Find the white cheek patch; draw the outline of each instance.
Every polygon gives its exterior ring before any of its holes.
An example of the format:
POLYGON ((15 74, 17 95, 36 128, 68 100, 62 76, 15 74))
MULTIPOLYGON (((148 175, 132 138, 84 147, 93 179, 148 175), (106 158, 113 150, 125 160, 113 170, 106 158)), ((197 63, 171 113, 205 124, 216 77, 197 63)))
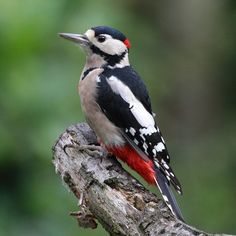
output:
POLYGON ((102 51, 108 54, 113 55, 117 54, 120 55, 127 50, 126 45, 121 41, 117 39, 112 38, 110 35, 106 34, 101 34, 104 35, 106 38, 107 39, 103 42, 98 42, 96 37, 95 36, 95 31, 91 29, 90 29, 85 32, 85 35, 88 37, 89 41, 102 51))
MULTIPOLYGON (((117 54, 119 55, 123 53, 123 52, 127 50, 126 45, 121 41, 117 39, 112 38, 110 35, 104 34, 102 34, 106 37, 106 41, 101 43, 97 41, 93 34, 93 37, 89 38, 92 43, 102 51, 108 54, 113 55, 117 54)), ((94 31, 93 32, 94 34, 94 31)))
POLYGON ((113 55, 116 54, 120 55, 121 54, 125 51, 126 51, 126 47, 124 43, 119 40, 115 39, 107 39, 107 40, 104 44, 104 51, 109 54, 113 55))

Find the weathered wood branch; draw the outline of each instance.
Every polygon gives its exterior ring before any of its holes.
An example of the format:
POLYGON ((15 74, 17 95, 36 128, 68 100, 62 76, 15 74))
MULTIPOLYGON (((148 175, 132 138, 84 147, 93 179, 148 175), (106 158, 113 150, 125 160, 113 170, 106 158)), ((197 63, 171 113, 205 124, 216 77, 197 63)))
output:
POLYGON ((97 147, 91 145, 98 145, 96 141, 96 136, 86 123, 82 123, 70 127, 61 135, 53 148, 53 163, 57 172, 62 178, 69 188, 79 200, 80 204, 80 212, 72 213, 77 219, 80 226, 85 227, 96 228, 96 220, 98 220, 105 229, 112 235, 126 236, 167 235, 180 235, 184 236, 195 235, 212 235, 196 229, 180 221, 173 216, 163 201, 159 199, 152 193, 145 189, 141 184, 122 168, 121 164, 113 157, 109 156, 101 147, 97 152, 97 147))

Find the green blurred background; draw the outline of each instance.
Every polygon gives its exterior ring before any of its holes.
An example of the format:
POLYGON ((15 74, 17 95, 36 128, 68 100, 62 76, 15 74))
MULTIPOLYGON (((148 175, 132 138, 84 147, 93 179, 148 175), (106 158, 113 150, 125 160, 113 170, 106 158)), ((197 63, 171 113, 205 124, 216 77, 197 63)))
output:
POLYGON ((48 236, 107 235, 100 226, 98 230, 85 230, 78 227, 76 221, 68 216, 68 212, 76 210, 77 199, 64 188, 51 163, 52 155, 51 147, 60 134, 71 124, 83 121, 77 89, 77 85, 84 62, 84 55, 76 46, 58 37, 57 32, 83 33, 92 26, 101 25, 108 25, 119 29, 128 36, 132 44, 130 55, 131 62, 147 84, 158 121, 168 145, 172 160, 172 164, 184 187, 184 195, 178 199, 186 220, 190 224, 206 231, 236 234, 236 222, 235 218, 236 204, 236 93, 235 73, 236 61, 236 0, 181 0, 177 1, 167 0, 121 0, 117 1, 67 0, 0 0, 0 7, 0 169, 0 235, 16 236, 41 235, 48 236))

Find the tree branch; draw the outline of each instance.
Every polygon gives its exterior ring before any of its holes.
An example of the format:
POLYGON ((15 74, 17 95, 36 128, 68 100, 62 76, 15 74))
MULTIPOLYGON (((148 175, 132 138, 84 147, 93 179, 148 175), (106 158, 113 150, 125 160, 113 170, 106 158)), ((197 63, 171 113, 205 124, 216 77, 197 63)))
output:
POLYGON ((96 218, 100 223, 111 235, 127 236, 166 235, 180 235, 184 236, 195 235, 211 235, 198 230, 180 221, 173 216, 164 202, 146 189, 128 173, 123 169, 121 165, 115 158, 110 156, 99 146, 91 146, 97 145, 96 136, 86 123, 82 123, 77 125, 71 126, 60 136, 53 148, 53 163, 57 172, 62 178, 69 188, 79 200, 80 206, 80 212, 70 213, 77 218, 79 225, 83 227, 96 228, 96 218))

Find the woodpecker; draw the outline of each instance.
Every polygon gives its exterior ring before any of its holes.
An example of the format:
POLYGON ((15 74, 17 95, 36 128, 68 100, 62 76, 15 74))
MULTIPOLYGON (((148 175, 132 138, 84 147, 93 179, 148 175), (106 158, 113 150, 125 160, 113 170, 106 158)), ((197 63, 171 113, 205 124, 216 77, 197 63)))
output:
POLYGON ((154 119, 154 114, 152 110, 150 98, 144 82, 130 64, 128 56, 131 45, 130 42, 123 33, 113 28, 106 26, 97 26, 87 30, 84 35, 67 33, 60 33, 59 35, 64 38, 74 42, 82 48, 86 55, 86 62, 81 75, 78 88, 83 112, 89 125, 95 132, 98 138, 99 143, 105 147, 110 152, 127 164, 144 178, 148 183, 157 185, 167 205, 175 216, 183 222, 183 218, 180 209, 170 188, 170 183, 176 189, 179 194, 182 194, 181 186, 170 165, 170 157, 165 142, 159 129, 154 119))

